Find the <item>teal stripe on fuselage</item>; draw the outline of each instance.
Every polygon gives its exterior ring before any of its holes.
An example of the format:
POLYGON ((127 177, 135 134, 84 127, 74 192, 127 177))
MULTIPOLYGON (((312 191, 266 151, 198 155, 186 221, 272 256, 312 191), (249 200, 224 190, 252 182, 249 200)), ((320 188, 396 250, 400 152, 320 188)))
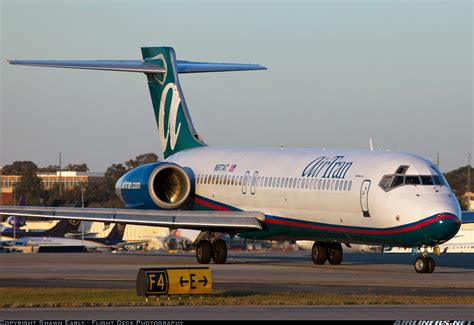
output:
MULTIPOLYGON (((432 216, 416 222, 395 227, 387 228, 374 228, 334 225, 286 218, 277 216, 267 215, 262 232, 258 231, 244 232, 239 234, 240 237, 251 239, 269 239, 331 241, 349 243, 398 246, 411 247, 423 245, 431 245, 439 244, 448 240, 456 234, 460 227, 460 220, 454 215, 447 213, 432 216)), ((223 211, 227 210, 231 210, 235 211, 240 209, 200 196, 196 196, 195 210, 219 210, 223 211)))

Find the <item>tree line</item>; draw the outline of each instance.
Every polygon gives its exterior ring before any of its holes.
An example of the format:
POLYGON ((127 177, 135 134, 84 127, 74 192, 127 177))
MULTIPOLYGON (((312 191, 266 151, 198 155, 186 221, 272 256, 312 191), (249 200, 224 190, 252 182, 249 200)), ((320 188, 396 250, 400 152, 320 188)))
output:
MULTIPOLYGON (((26 199, 27 205, 57 205, 72 206, 81 202, 82 196, 82 192, 84 189, 84 200, 85 206, 93 207, 116 208, 123 208, 123 202, 115 195, 115 184, 119 178, 128 171, 141 165, 158 161, 158 156, 153 153, 146 153, 137 156, 122 163, 113 164, 106 169, 104 176, 100 182, 90 182, 82 185, 77 185, 70 189, 60 188, 59 183, 54 183, 52 187, 48 189, 45 188, 43 181, 38 175, 44 173, 55 173, 60 170, 58 165, 50 165, 46 167, 38 167, 33 161, 16 161, 9 165, 5 165, 1 170, 2 175, 16 175, 21 177, 14 187, 15 198, 19 198, 23 194, 26 199)), ((61 169, 67 171, 88 172, 89 169, 86 163, 80 164, 70 164, 61 169)))

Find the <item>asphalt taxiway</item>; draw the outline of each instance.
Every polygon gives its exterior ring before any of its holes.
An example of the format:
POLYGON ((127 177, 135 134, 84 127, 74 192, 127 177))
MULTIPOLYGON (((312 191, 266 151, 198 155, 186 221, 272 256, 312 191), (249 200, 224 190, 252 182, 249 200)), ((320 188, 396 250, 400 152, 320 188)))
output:
POLYGON ((411 306, 407 305, 399 306, 356 306, 349 306, 198 306, 186 306, 134 307, 70 308, 34 308, 0 309, 0 318, 12 320, 18 319, 27 320, 40 319, 55 320, 59 319, 102 320, 118 319, 123 320, 173 320, 177 321, 188 320, 233 320, 237 319, 244 320, 318 320, 394 320, 403 319, 440 320, 445 319, 468 320, 473 318, 472 306, 464 305, 433 305, 411 306))
MULTIPOLYGON (((328 265, 317 266, 313 264, 308 252, 236 252, 230 251, 227 265, 210 264, 213 278, 213 290, 238 293, 303 292, 347 294, 450 296, 470 297, 474 295, 474 254, 456 254, 441 256, 437 261, 438 266, 433 274, 418 274, 414 271, 412 263, 415 257, 408 254, 346 254, 343 264, 338 266, 328 265)), ((46 253, 42 254, 0 254, 0 286, 27 287, 134 288, 138 268, 145 267, 198 266, 192 253, 155 253, 151 254, 129 253, 112 254, 108 253, 46 253)), ((443 319, 474 318, 473 306, 418 306, 410 309, 410 306, 373 306, 343 307, 314 306, 300 310, 308 318, 330 319, 329 314, 335 319, 348 318, 360 318, 368 308, 377 310, 367 318, 386 319, 395 319, 402 316, 406 319, 425 318, 429 316, 439 320, 438 313, 430 310, 443 310, 443 319)), ((268 310, 269 315, 279 315, 278 319, 284 319, 283 315, 295 315, 294 309, 299 307, 237 307, 220 307, 216 310, 229 308, 228 315, 266 315, 257 312, 258 308, 268 310), (241 312, 247 308, 248 312, 241 312)), ((201 311, 212 307, 189 307, 189 311, 179 316, 188 315, 193 319, 201 318, 201 311)), ((55 309, 37 308, 39 318, 54 318, 55 309)), ((142 319, 146 318, 134 307, 120 309, 142 319)), ((1 318, 14 318, 15 310, 0 309, 1 318)), ((168 315, 164 311, 169 310, 169 316, 176 315, 176 310, 171 307, 160 308, 160 315, 168 315)), ((118 308, 98 309, 105 313, 110 309, 118 312, 118 308)), ((211 312, 207 317, 216 319, 216 312, 211 312)), ((71 307, 71 314, 73 318, 75 309, 71 307)))

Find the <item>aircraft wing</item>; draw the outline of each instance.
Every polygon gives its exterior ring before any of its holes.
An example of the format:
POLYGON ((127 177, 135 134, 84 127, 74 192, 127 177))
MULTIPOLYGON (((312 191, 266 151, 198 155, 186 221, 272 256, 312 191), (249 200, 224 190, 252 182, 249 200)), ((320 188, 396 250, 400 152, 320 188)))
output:
POLYGON ((203 230, 210 230, 224 232, 231 230, 261 230, 264 219, 264 214, 257 212, 231 211, 197 211, 175 210, 156 210, 122 209, 86 208, 50 207, 0 206, 0 215, 29 217, 33 217, 51 219, 70 219, 84 221, 128 224, 190 229, 203 230))
POLYGON ((474 211, 462 211, 462 222, 463 224, 468 223, 474 223, 474 211))

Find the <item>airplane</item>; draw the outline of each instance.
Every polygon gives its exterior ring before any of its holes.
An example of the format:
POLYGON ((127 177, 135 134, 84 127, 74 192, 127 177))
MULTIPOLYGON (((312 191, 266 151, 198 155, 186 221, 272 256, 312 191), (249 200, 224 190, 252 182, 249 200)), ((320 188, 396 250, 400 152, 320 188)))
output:
MULTIPOLYGON (((350 244, 343 247, 343 252, 352 253, 377 252, 382 252, 382 247, 380 246, 363 245, 359 244, 350 244)), ((298 240, 295 242, 299 249, 306 250, 311 250, 314 242, 313 241, 305 240, 298 240)))
POLYGON ((1 247, 14 247, 21 246, 46 247, 56 246, 83 247, 88 251, 115 249, 119 249, 131 244, 130 243, 123 241, 123 237, 126 225, 116 224, 106 237, 102 237, 98 238, 94 237, 86 237, 82 239, 48 236, 32 236, 24 237, 14 240, 5 240, 0 242, 1 247))
POLYGON ((434 248, 435 255, 440 254, 439 245, 449 240, 458 232, 462 219, 460 207, 444 176, 432 162, 414 154, 391 151, 318 149, 314 148, 219 147, 207 145, 194 128, 179 80, 178 74, 231 71, 266 70, 263 66, 255 64, 236 64, 178 61, 172 47, 142 47, 143 60, 70 61, 40 60, 10 60, 9 64, 32 66, 144 73, 148 84, 164 157, 163 161, 140 166, 127 172, 116 182, 116 193, 125 204, 125 209, 97 209, 26 207, 0 207, 0 214, 34 217, 109 222, 201 230, 196 242, 196 260, 202 264, 214 263, 223 264, 227 259, 227 247, 220 234, 236 235, 249 239, 299 240, 314 240, 311 254, 313 262, 317 265, 341 263, 343 256, 341 243, 412 247, 416 248, 418 255, 413 265, 417 273, 432 273, 435 268, 435 261, 427 252, 427 248, 434 248))
MULTIPOLYGON (((12 224, 12 228, 3 228, 1 231, 1 238, 8 238, 5 240, 17 239, 25 237, 64 237, 67 233, 76 231, 79 227, 81 221, 73 219, 65 220, 60 220, 56 225, 49 229, 43 230, 34 230, 26 231, 19 228, 26 225, 25 219, 20 217, 11 216, 6 220, 11 226, 12 224)), ((18 206, 26 206, 26 201, 22 195, 19 200, 18 206)), ((58 206, 61 202, 56 202, 51 206, 58 206)), ((73 207, 79 207, 81 203, 76 203, 73 207)))

